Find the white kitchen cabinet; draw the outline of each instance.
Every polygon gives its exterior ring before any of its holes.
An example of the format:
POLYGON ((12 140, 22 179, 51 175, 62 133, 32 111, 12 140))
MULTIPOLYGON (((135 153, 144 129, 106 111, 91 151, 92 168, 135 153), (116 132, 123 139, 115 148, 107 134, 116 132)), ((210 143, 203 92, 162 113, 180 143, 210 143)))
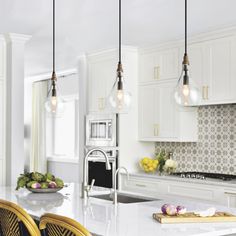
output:
MULTIPOLYGON (((88 113, 107 113, 106 106, 106 100, 110 93, 113 85, 116 79, 117 74, 116 73, 118 61, 118 57, 117 50, 105 50, 96 54, 92 54, 88 55, 88 113)), ((124 78, 129 91, 136 85, 129 82, 133 80, 137 83, 137 77, 136 73, 137 69, 137 50, 133 48, 129 47, 124 47, 122 53, 122 63, 124 71, 124 78), (135 73, 135 78, 129 78, 130 76, 134 76, 135 73)))
POLYGON ((140 71, 139 80, 140 83, 144 83, 153 82, 165 79, 172 79, 177 77, 178 75, 178 66, 179 68, 178 59, 178 48, 175 48, 171 49, 166 49, 149 53, 143 52, 145 53, 140 53, 139 64, 140 71))
POLYGON ((142 141, 197 141, 197 113, 196 108, 181 108, 176 105, 174 101, 173 95, 173 91, 177 81, 163 81, 158 83, 139 86, 139 139, 142 141))
POLYGON ((220 104, 225 103, 236 102, 235 85, 236 87, 236 71, 235 67, 236 53, 236 37, 226 37, 224 38, 216 39, 205 43, 204 48, 205 46, 205 56, 206 60, 205 66, 206 66, 205 70, 205 74, 202 86, 203 96, 203 104, 220 104))
POLYGON ((88 101, 88 108, 89 112, 103 112, 105 111, 106 103, 106 99, 111 89, 116 77, 116 66, 117 62, 114 57, 115 56, 111 55, 106 57, 105 58, 103 54, 101 57, 97 56, 91 56, 89 57, 88 66, 88 94, 89 92, 88 101))
POLYGON ((125 191, 132 192, 146 196, 160 198, 160 195, 172 195, 180 198, 183 197, 191 199, 195 201, 210 203, 215 203, 223 205, 230 207, 236 207, 236 193, 233 187, 227 187, 227 182, 225 186, 221 184, 217 185, 216 183, 212 184, 209 182, 204 180, 201 182, 184 180, 177 177, 171 177, 159 176, 151 175, 147 176, 140 174, 130 174, 130 178, 127 179, 126 175, 122 173, 121 175, 120 190, 125 191))

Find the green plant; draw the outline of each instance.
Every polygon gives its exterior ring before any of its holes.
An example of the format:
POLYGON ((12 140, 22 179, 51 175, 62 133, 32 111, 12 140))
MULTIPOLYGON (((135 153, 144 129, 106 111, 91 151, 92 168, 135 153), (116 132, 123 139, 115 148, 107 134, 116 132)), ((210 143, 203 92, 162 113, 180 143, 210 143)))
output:
POLYGON ((164 170, 164 166, 167 159, 167 157, 165 151, 166 150, 161 150, 160 152, 156 154, 156 159, 157 159, 159 164, 158 169, 161 174, 164 170))

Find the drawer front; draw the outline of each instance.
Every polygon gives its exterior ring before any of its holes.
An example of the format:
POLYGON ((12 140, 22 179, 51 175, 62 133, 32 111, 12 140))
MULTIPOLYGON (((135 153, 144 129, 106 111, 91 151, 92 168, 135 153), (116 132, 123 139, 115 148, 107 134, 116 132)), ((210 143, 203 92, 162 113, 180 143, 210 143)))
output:
POLYGON ((168 193, 176 195, 180 195, 181 196, 195 198, 207 200, 214 200, 214 190, 206 189, 195 186, 197 187, 180 186, 170 185, 169 186, 168 193))
POLYGON ((131 179, 127 180, 126 178, 122 178, 122 190, 131 191, 144 194, 148 192, 149 193, 160 193, 167 192, 167 186, 165 190, 165 186, 167 185, 163 185, 163 184, 159 182, 155 182, 147 181, 139 179, 131 179))

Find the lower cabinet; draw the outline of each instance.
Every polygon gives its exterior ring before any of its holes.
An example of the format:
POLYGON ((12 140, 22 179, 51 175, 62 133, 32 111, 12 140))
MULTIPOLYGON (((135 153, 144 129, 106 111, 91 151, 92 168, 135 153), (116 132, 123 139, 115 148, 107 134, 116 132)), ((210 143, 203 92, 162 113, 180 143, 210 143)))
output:
POLYGON ((178 180, 174 178, 171 180, 167 177, 147 177, 135 175, 131 174, 129 180, 122 173, 120 191, 127 191, 156 198, 160 197, 160 194, 165 195, 170 195, 188 198, 192 200, 197 201, 216 204, 223 205, 229 207, 236 207, 236 191, 226 186, 218 185, 212 185, 208 182, 199 183, 187 182, 178 181, 178 180))

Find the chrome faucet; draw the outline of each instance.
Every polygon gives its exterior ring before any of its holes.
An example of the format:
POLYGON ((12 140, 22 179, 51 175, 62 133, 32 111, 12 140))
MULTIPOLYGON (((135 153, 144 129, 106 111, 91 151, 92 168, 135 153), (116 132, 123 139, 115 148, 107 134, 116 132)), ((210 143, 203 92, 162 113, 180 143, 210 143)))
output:
POLYGON ((114 182, 114 193, 113 200, 113 204, 117 205, 117 191, 116 187, 117 181, 117 176, 120 171, 123 170, 125 171, 127 175, 127 179, 129 179, 129 175, 128 170, 124 167, 120 167, 116 170, 115 175, 114 179, 115 177, 114 182))
POLYGON ((83 168, 83 175, 82 192, 82 198, 88 198, 88 194, 91 190, 95 182, 94 178, 90 186, 88 184, 88 162, 90 154, 91 154, 96 151, 96 152, 100 152, 104 156, 106 164, 106 170, 110 170, 111 169, 111 165, 110 164, 109 159, 106 153, 103 149, 99 148, 96 148, 89 150, 86 155, 84 159, 83 168))

